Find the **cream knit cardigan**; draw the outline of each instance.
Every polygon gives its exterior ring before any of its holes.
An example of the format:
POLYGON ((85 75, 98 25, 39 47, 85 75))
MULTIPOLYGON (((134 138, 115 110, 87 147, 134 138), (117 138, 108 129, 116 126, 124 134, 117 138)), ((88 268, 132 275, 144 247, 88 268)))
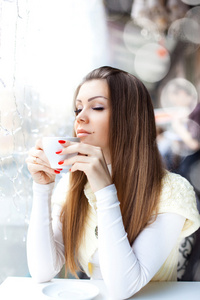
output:
MULTIPOLYGON (((175 266, 177 266, 178 260, 178 251, 181 240, 185 237, 190 235, 198 229, 200 225, 200 217, 196 205, 196 200, 194 196, 194 190, 190 183, 184 178, 177 174, 166 171, 166 173, 162 180, 162 187, 158 212, 159 214, 164 213, 175 213, 184 216, 186 219, 184 226, 175 246, 174 247, 165 262, 152 279, 152 281, 177 281, 177 274, 175 266)), ((87 182, 84 189, 85 196, 86 196, 90 205, 89 208, 89 212, 81 244, 78 255, 79 262, 88 276, 92 276, 92 267, 90 261, 93 254, 98 248, 98 240, 95 235, 95 229, 98 224, 97 220, 96 201, 95 195, 92 191, 88 182, 87 182)), ((65 201, 68 188, 68 180, 69 175, 68 174, 62 178, 58 184, 52 199, 53 203, 61 204, 65 201)))

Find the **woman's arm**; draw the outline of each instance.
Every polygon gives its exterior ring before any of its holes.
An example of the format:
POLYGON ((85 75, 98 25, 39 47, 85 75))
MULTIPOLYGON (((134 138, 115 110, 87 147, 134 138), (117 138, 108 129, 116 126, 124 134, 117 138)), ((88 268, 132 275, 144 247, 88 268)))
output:
POLYGON ((95 193, 97 200, 98 223, 99 241, 99 258, 102 275, 111 296, 115 299, 125 299, 133 295, 149 282, 160 268, 170 253, 176 243, 185 221, 184 217, 174 214, 159 214, 155 222, 145 228, 139 235, 132 246, 130 246, 127 235, 124 228, 117 194, 114 184, 95 193))
POLYGON ((46 156, 43 150, 42 140, 41 139, 36 142, 35 147, 30 150, 28 158, 26 159, 27 165, 33 179, 33 200, 32 209, 27 239, 27 256, 30 273, 37 282, 43 282, 52 279, 60 270, 65 261, 64 256, 64 248, 62 238, 62 234, 61 225, 59 220, 60 212, 60 205, 56 205, 51 215, 51 197, 56 174, 60 173, 60 171, 52 169, 46 156))
POLYGON ((27 253, 28 265, 30 273, 34 280, 38 282, 43 282, 51 280, 61 269, 65 261, 61 226, 59 218, 60 216, 60 209, 61 209, 59 205, 54 205, 54 209, 51 215, 51 198, 54 182, 46 185, 41 185, 34 182, 33 185, 33 202, 31 215, 27 238, 27 253))
POLYGON ((137 240, 142 236, 141 242, 135 242, 132 249, 129 243, 126 232, 125 232, 115 186, 111 184, 112 180, 102 150, 98 147, 82 143, 78 143, 66 142, 61 154, 69 154, 77 152, 79 154, 64 161, 62 161, 62 165, 72 165, 71 172, 74 172, 78 170, 83 171, 86 175, 90 185, 97 198, 98 218, 99 246, 99 252, 100 266, 103 278, 113 299, 125 299, 131 296, 139 290, 152 278, 162 265, 175 244, 183 226, 185 218, 174 214, 169 225, 165 222, 162 228, 160 223, 153 231, 151 228, 151 236, 148 232, 150 227, 146 228, 140 235, 137 240), (166 232, 162 231, 169 227, 166 232), (153 254, 150 259, 149 254, 153 254), (144 253, 140 259, 142 253, 144 253))

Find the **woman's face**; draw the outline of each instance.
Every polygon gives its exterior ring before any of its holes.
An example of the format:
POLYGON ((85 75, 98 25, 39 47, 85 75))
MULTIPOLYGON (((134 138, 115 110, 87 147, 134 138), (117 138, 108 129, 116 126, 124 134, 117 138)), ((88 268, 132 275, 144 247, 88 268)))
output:
POLYGON ((106 80, 102 79, 96 79, 85 82, 81 87, 77 96, 76 101, 76 111, 75 129, 76 135, 80 138, 81 142, 95 146, 101 147, 102 149, 107 163, 110 163, 109 138, 109 127, 110 111, 109 88, 106 80))

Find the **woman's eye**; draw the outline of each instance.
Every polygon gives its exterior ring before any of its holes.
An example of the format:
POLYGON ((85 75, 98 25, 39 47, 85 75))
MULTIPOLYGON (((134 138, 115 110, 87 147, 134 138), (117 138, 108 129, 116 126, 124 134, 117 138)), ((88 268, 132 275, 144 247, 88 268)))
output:
POLYGON ((83 110, 81 109, 76 109, 74 112, 76 116, 83 110))
MULTIPOLYGON (((104 107, 95 107, 91 109, 95 110, 100 111, 104 110, 104 107)), ((76 116, 83 110, 81 109, 76 109, 74 112, 76 116)))
POLYGON ((93 110, 104 110, 104 107, 94 107, 93 110))

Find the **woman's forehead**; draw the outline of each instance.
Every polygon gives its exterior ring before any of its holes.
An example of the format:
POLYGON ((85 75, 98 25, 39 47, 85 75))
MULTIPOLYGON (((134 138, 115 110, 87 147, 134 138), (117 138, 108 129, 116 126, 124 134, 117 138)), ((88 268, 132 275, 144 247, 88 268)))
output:
POLYGON ((98 97, 97 96, 102 98, 109 99, 109 88, 106 80, 104 79, 94 79, 92 80, 86 81, 80 88, 77 95, 76 100, 83 100, 87 98, 87 100, 88 100, 94 97, 98 97))

